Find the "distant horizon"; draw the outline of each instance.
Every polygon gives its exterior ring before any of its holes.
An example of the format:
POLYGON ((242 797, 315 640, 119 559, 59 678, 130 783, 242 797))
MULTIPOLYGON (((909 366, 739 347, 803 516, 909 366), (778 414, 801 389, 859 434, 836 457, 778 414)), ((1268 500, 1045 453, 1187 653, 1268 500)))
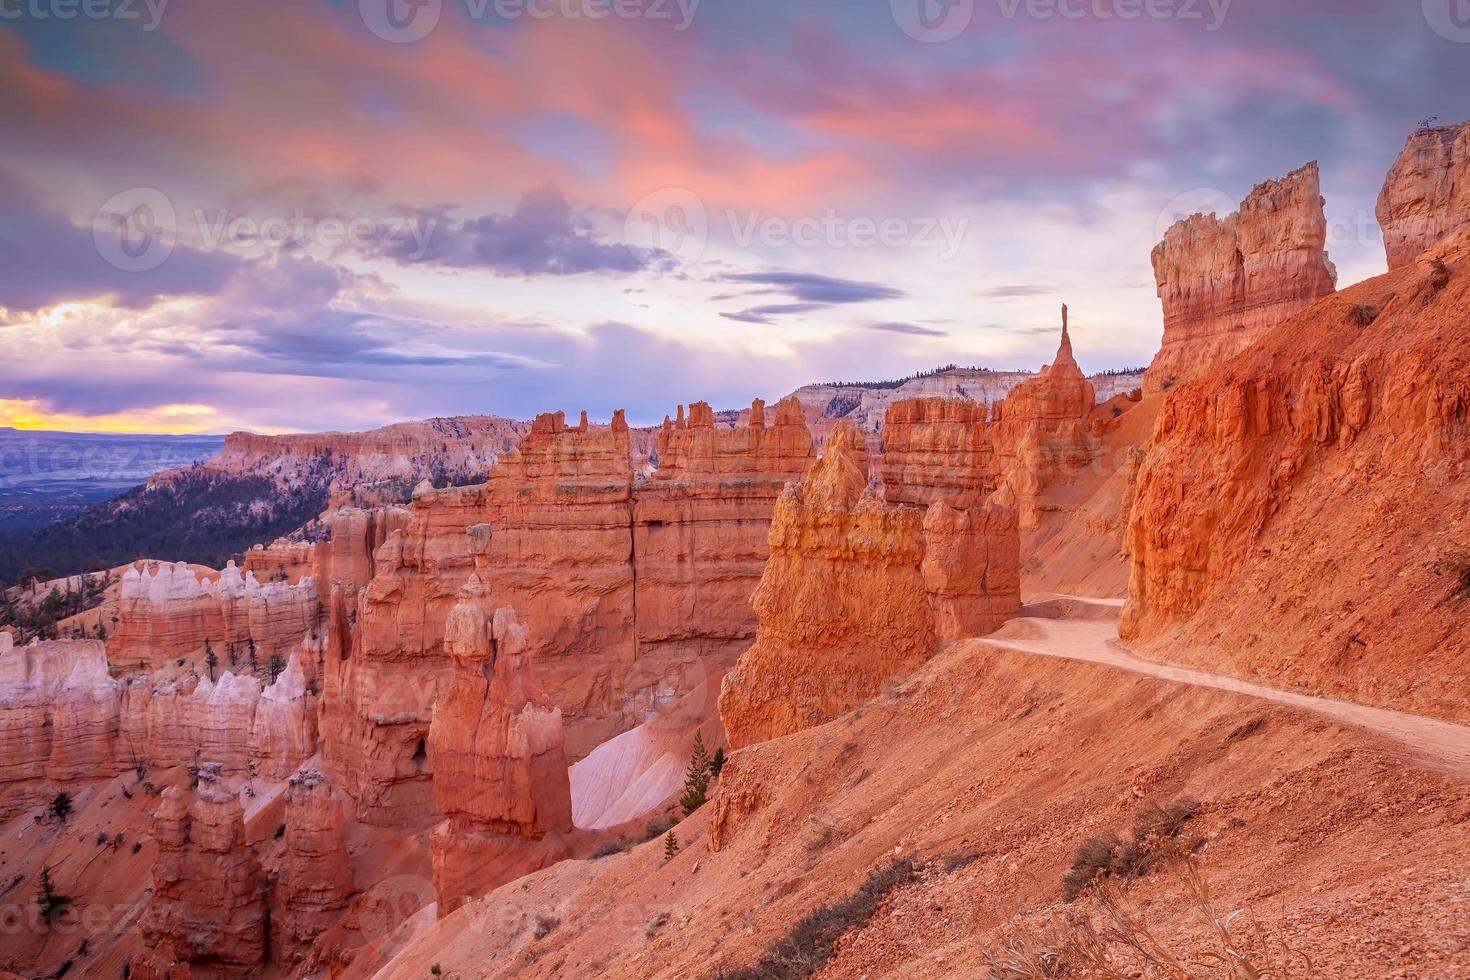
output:
MULTIPOLYGON (((462 413, 453 415, 435 414, 391 419, 359 429, 291 429, 275 431, 263 431, 252 429, 233 429, 171 432, 104 429, 43 428, 0 423, 0 431, 63 435, 112 436, 123 438, 213 438, 222 440, 232 434, 239 433, 267 436, 311 435, 333 433, 354 434, 368 432, 395 425, 441 419, 468 418, 503 418, 511 421, 530 422, 539 414, 562 411, 574 417, 583 409, 547 408, 530 415, 521 417, 479 412, 462 413)), ((993 368, 977 365, 957 365, 921 370, 901 378, 839 381, 828 380, 808 382, 791 391, 806 387, 824 385, 862 387, 896 381, 909 381, 954 371, 988 371, 1000 374, 1037 374, 1041 368, 993 368)), ((1109 368, 1087 373, 1088 378, 1142 373, 1148 367, 1135 365, 1123 368, 1109 368)), ((741 411, 750 407, 748 403, 717 405, 711 404, 716 413, 741 411)), ((653 421, 629 420, 630 427, 642 429, 656 427, 663 421, 661 416, 653 421)), ((601 417, 589 416, 593 424, 607 424, 611 418, 611 412, 601 417)), ((769 407, 774 405, 774 399, 765 399, 769 407)), ((752 395, 751 400, 762 396, 752 395)))

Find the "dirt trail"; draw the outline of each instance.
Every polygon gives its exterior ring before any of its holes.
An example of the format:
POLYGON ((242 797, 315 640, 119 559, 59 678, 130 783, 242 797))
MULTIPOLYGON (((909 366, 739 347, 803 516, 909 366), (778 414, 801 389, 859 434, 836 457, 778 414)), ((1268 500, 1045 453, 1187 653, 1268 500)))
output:
POLYGON ((1470 726, 1401 712, 1277 689, 1224 675, 1145 660, 1131 653, 1118 639, 1117 620, 1122 601, 1062 595, 1028 603, 1023 609, 1028 615, 1012 621, 986 638, 961 641, 979 651, 989 648, 1103 664, 1177 683, 1216 689, 1301 708, 1350 726, 1366 729, 1402 743, 1429 764, 1456 775, 1470 777, 1470 726))

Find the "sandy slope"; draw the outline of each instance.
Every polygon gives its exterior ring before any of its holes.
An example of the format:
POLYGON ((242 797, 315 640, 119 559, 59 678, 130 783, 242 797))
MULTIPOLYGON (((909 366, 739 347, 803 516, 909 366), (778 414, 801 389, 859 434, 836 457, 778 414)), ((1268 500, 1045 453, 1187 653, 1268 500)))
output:
MULTIPOLYGON (((868 926, 843 937, 821 978, 984 977, 983 958, 1015 924, 1061 910, 1059 879, 1082 839, 1125 827, 1144 800, 1196 796, 1205 810, 1190 826, 1221 909, 1249 908, 1313 958, 1324 978, 1443 980, 1470 975, 1470 786, 1445 766, 1464 745, 1463 733, 1421 727, 1422 719, 1360 714, 1329 702, 1247 692, 1227 679, 1201 674, 1180 684, 1110 646, 1116 605, 1058 599, 1031 612, 1071 616, 1063 622, 1032 615, 991 640, 953 643, 904 683, 826 725, 734 753, 713 802, 675 828, 681 851, 667 860, 659 840, 601 861, 567 861, 507 886, 445 919, 408 946, 379 976, 420 980, 436 962, 446 977, 706 978, 721 964, 748 964, 809 910, 850 894, 875 866, 902 852, 926 862, 918 883, 891 895, 868 926), (1399 740, 1422 740, 1436 759, 1429 766, 1399 740), (717 821, 724 846, 709 851, 710 827, 717 821)), ((1162 873, 1134 883, 1128 891, 1163 941, 1184 952, 1201 949, 1206 926, 1182 910, 1180 885, 1162 873)))
POLYGON ((1424 761, 1459 775, 1470 773, 1470 726, 1402 712, 1285 691, 1227 676, 1140 659, 1119 642, 1116 617, 1123 601, 1060 596, 1052 600, 1033 603, 1025 608, 1028 616, 1014 620, 985 639, 963 641, 980 649, 1003 650, 1103 664, 1181 684, 1211 688, 1302 708, 1347 725, 1360 727, 1403 743, 1424 761))

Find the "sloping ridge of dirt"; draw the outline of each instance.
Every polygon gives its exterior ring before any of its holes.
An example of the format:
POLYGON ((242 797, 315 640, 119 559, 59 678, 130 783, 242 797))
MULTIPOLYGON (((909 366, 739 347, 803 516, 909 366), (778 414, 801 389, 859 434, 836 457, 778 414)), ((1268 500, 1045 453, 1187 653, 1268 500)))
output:
MULTIPOLYGON (((1273 692, 1269 698, 1224 677, 1166 678, 1163 666, 1129 659, 1114 643, 1110 616, 1062 620, 1026 617, 991 638, 951 643, 907 681, 826 725, 736 752, 729 758, 712 802, 673 829, 680 849, 669 857, 661 838, 601 861, 567 861, 508 885, 436 924, 377 975, 386 980, 422 978, 436 962, 446 976, 489 977, 707 978, 722 965, 746 967, 808 912, 854 893, 872 869, 902 853, 923 862, 917 882, 888 895, 871 921, 841 937, 821 978, 977 976, 1014 924, 1061 910, 1060 877, 1082 840, 1126 827, 1144 801, 1195 797, 1203 808, 1188 828, 1220 909, 1249 908, 1313 960, 1319 975, 1339 980, 1470 976, 1470 882, 1460 869, 1470 851, 1470 788, 1459 774, 1403 747, 1420 736, 1273 692)), ((1181 887, 1167 874, 1150 874, 1127 888, 1160 941, 1183 953, 1204 948, 1208 924, 1184 913, 1181 887)))

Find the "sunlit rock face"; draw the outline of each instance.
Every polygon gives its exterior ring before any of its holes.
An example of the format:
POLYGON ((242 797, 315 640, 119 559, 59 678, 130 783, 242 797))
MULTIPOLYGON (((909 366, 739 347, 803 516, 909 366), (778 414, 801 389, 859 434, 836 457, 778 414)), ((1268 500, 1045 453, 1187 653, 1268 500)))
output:
POLYGON ((52 787, 110 776, 116 769, 115 745, 119 728, 120 683, 109 676, 104 646, 100 641, 48 641, 15 648, 8 634, 0 634, 0 746, 0 814, 10 814, 44 798, 52 787))
POLYGON ((1398 269, 1412 262, 1426 250, 1459 229, 1470 224, 1470 121, 1453 126, 1421 128, 1412 133, 1388 174, 1378 200, 1377 217, 1384 234, 1386 255, 1390 270, 1398 269))
POLYGON ((938 499, 927 508, 887 502, 867 480, 868 461, 864 438, 858 428, 841 424, 830 437, 826 452, 803 480, 788 485, 778 503, 770 532, 771 556, 753 601, 759 622, 756 640, 722 684, 719 707, 732 747, 742 747, 823 723, 877 693, 886 681, 908 672, 932 654, 941 640, 991 630, 1019 610, 1019 539, 1014 510, 1007 498, 993 499, 981 507, 961 512, 938 499), (992 574, 998 586, 993 597, 985 583, 992 574))
POLYGON ((1157 288, 1164 307, 1163 344, 1146 374, 1145 390, 1153 392, 1206 372, 1245 348, 1282 321, 1334 291, 1337 274, 1324 249, 1327 229, 1317 164, 1313 162, 1283 177, 1257 185, 1236 213, 1226 216, 1196 214, 1173 225, 1151 253, 1157 288))

